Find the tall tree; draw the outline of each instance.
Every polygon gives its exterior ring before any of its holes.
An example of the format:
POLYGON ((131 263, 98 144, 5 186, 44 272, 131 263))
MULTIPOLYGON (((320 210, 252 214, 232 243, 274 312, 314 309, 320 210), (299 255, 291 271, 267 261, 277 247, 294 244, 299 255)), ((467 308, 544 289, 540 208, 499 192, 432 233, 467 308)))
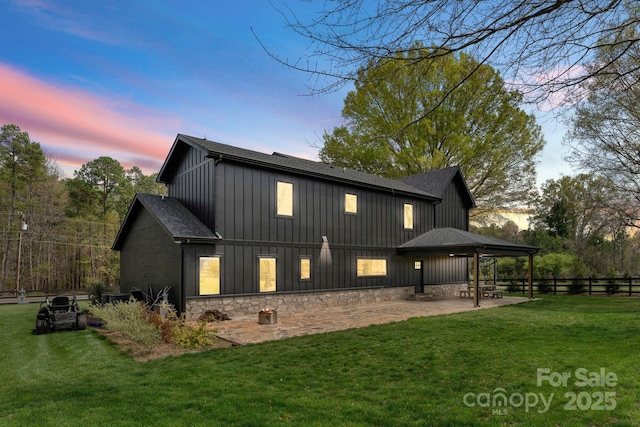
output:
POLYGON ((2 267, 0 279, 3 285, 7 282, 8 262, 12 255, 12 244, 19 232, 18 228, 22 227, 22 221, 17 221, 17 216, 24 217, 26 208, 31 197, 29 193, 34 189, 35 184, 45 177, 46 167, 45 156, 39 143, 31 141, 28 133, 23 131, 16 125, 11 124, 2 126, 0 133, 0 194, 2 207, 8 211, 8 220, 3 234, 5 237, 2 254, 2 267))
POLYGON ((562 89, 576 85, 594 75, 607 74, 612 66, 628 57, 630 51, 640 43, 638 36, 617 37, 640 23, 640 9, 637 2, 625 0, 522 0, 518 1, 440 0, 395 0, 371 2, 364 0, 345 0, 338 2, 321 2, 322 8, 308 20, 292 6, 288 5, 280 11, 288 25, 294 32, 311 40, 305 58, 282 59, 266 45, 265 48, 270 55, 290 67, 329 78, 327 82, 313 89, 317 91, 332 90, 344 83, 359 80, 356 70, 384 58, 392 58, 410 66, 453 52, 468 52, 478 59, 480 64, 490 64, 500 69, 505 77, 521 86, 522 92, 528 92, 537 100, 542 100, 562 89), (409 63, 401 58, 414 50, 412 45, 415 40, 429 41, 439 49, 423 52, 409 63), (619 48, 620 55, 607 62, 594 62, 595 53, 604 43, 619 48))
POLYGON ((131 182, 126 178, 125 170, 118 161, 110 157, 103 156, 82 165, 80 169, 74 173, 75 179, 70 182, 70 190, 75 192, 73 202, 79 205, 83 203, 92 203, 96 200, 99 207, 98 217, 104 219, 110 209, 115 209, 123 215, 122 200, 131 194, 131 182), (81 198, 86 200, 77 200, 81 198))
POLYGON ((535 214, 533 218, 535 227, 546 229, 552 236, 556 236, 566 239, 571 245, 577 255, 582 256, 588 239, 593 235, 615 235, 624 223, 616 214, 607 208, 607 200, 611 197, 615 197, 615 191, 606 180, 586 174, 581 174, 574 177, 565 176, 557 180, 547 180, 542 187, 542 193, 536 203, 535 214))
MULTIPOLYGON (((619 214, 627 219, 627 225, 640 227, 640 45, 635 45, 625 49, 611 40, 600 48, 597 63, 614 63, 609 68, 609 73, 600 75, 585 82, 579 95, 584 97, 578 105, 570 122, 570 131, 565 141, 570 149, 569 161, 579 168, 589 173, 605 178, 617 190, 617 197, 610 197, 607 201, 608 206, 617 210, 619 214)), ((640 37, 640 28, 629 28, 618 37, 623 40, 640 37)))
MULTIPOLYGON (((389 177, 402 177, 454 165, 459 165, 479 206, 478 214, 488 209, 525 202, 534 186, 535 176, 535 158, 544 146, 540 128, 535 122, 535 118, 519 108, 522 97, 519 92, 506 89, 503 80, 493 68, 480 64, 468 55, 462 53, 456 56, 444 56, 431 61, 417 62, 413 67, 404 67, 400 61, 386 59, 360 70, 355 89, 347 94, 342 112, 345 124, 324 135, 324 146, 319 155, 323 161, 389 177), (459 78, 476 68, 476 72, 459 86, 459 78), (440 101, 443 93, 452 92, 444 102, 440 101)), ((417 61, 429 49, 416 45, 415 49, 403 57, 406 62, 417 61)))
POLYGON ((132 184, 134 193, 143 193, 161 195, 167 195, 166 185, 156 182, 157 172, 146 176, 138 166, 134 166, 130 169, 126 170, 126 175, 132 184))

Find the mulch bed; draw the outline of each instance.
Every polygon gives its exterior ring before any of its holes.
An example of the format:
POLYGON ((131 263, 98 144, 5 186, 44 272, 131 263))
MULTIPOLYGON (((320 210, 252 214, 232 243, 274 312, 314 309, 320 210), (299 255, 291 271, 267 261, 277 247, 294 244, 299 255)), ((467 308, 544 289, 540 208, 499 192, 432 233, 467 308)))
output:
POLYGON ((202 349, 185 349, 171 343, 161 342, 151 350, 143 347, 119 333, 108 329, 104 327, 91 326, 90 323, 95 322, 100 322, 100 320, 88 314, 87 319, 90 329, 102 335, 118 347, 122 351, 128 354, 135 360, 139 362, 144 362, 171 356, 175 356, 187 353, 196 353, 215 348, 226 348, 234 346, 232 342, 214 336, 214 344, 202 349))

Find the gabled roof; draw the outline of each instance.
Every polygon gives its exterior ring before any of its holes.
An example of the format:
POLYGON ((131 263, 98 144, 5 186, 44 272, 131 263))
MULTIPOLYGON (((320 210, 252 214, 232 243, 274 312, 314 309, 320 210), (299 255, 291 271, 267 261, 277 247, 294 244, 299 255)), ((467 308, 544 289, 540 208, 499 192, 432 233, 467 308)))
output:
POLYGON ((177 242, 185 241, 204 242, 218 242, 222 237, 213 232, 199 220, 181 203, 176 199, 162 196, 138 193, 135 197, 131 204, 112 247, 115 250, 121 250, 123 244, 129 229, 140 209, 144 208, 158 223, 163 228, 170 238, 177 242))
POLYGON ((469 200, 471 208, 476 207, 475 202, 458 165, 419 174, 401 178, 399 180, 435 196, 442 198, 447 187, 458 175, 460 180, 464 186, 469 200))
POLYGON ((521 256, 534 254, 538 252, 538 248, 531 246, 473 233, 463 230, 452 228, 436 228, 413 239, 405 243, 398 247, 398 252, 405 253, 417 253, 427 255, 444 255, 448 254, 459 255, 470 255, 475 254, 488 255, 521 256))
POLYGON ((439 201, 440 197, 436 196, 429 192, 398 180, 386 178, 346 168, 338 167, 323 163, 304 159, 280 153, 267 154, 228 145, 186 135, 178 134, 173 146, 158 175, 158 179, 161 183, 169 180, 174 159, 174 155, 180 144, 186 144, 207 151, 208 156, 222 162, 227 161, 239 162, 265 168, 273 169, 287 173, 301 174, 352 185, 368 187, 416 197, 424 198, 434 201, 439 201))

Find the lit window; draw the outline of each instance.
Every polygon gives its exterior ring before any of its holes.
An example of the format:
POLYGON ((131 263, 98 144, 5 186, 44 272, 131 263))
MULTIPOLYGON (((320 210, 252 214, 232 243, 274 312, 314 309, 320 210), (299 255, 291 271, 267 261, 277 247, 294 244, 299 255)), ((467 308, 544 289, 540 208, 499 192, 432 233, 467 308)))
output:
POLYGON ((276 258, 265 258, 259 258, 259 280, 260 292, 271 292, 276 291, 276 258))
POLYGON ((301 257, 300 260, 300 279, 303 280, 310 280, 311 278, 311 259, 307 257, 301 257))
POLYGON ((407 229, 413 229, 413 205, 411 204, 404 204, 404 228, 407 229))
POLYGON ((203 295, 220 294, 220 257, 199 257, 199 295, 203 295))
POLYGON ((414 269, 416 270, 420 270, 421 268, 421 261, 415 261, 414 265, 414 269))
POLYGON ((353 194, 346 193, 345 196, 345 213, 352 213, 356 214, 357 212, 357 195, 353 194))
POLYGON ((387 276, 387 264, 386 259, 357 259, 357 277, 374 276, 387 276))
POLYGON ((293 216, 293 184, 291 183, 277 181, 277 215, 288 216, 293 216))

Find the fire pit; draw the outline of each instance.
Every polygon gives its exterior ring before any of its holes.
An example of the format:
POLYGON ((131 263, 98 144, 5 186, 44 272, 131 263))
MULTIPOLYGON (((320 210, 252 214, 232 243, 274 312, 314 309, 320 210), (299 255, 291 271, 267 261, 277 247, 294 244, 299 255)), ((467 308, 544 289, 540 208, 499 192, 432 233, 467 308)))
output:
POLYGON ((261 309, 258 314, 259 314, 258 323, 261 324, 273 324, 277 323, 277 311, 273 309, 267 309, 269 308, 265 309, 261 309))

